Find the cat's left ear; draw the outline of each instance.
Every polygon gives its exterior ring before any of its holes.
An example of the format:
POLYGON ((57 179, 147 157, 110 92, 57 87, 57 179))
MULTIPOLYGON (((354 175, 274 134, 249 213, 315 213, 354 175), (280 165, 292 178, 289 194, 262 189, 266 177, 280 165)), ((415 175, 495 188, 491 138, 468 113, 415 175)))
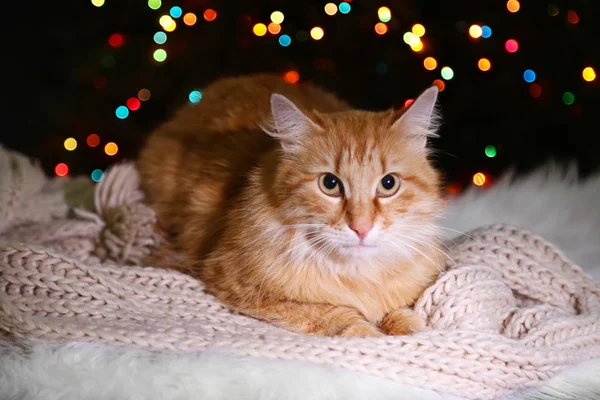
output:
POLYGON ((437 123, 436 102, 439 90, 436 85, 424 91, 409 107, 393 124, 392 129, 412 138, 414 142, 420 149, 424 149, 427 143, 427 137, 437 137, 437 123))

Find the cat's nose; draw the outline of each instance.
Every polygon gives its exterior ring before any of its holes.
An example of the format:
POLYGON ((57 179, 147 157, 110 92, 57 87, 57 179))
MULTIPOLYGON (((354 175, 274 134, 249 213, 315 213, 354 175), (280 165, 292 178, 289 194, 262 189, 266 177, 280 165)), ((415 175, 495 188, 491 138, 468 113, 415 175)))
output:
POLYGON ((356 219, 348 226, 357 234, 362 242, 366 237, 373 227, 373 222, 368 219, 356 219))

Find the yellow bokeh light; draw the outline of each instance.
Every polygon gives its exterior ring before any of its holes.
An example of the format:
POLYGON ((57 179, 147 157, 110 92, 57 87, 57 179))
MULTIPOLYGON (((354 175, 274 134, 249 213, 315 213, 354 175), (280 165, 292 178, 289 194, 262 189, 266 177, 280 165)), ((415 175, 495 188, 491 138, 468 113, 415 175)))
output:
POLYGON ((489 71, 491 68, 491 62, 486 58, 481 58, 478 62, 478 68, 482 71, 489 71))
POLYGON ((486 176, 482 173, 479 172, 479 173, 474 174, 473 179, 473 183, 478 186, 482 186, 485 184, 486 180, 486 176))
POLYGON ((406 32, 403 36, 403 38, 404 42, 412 47, 412 46, 416 46, 420 42, 420 38, 412 33, 413 32, 406 32))
POLYGON ((91 2, 94 6, 99 7, 103 6, 105 2, 105 0, 91 0, 91 2))
POLYGON ((118 148, 117 144, 113 142, 110 142, 106 144, 104 150, 107 155, 112 156, 118 153, 118 148))
POLYGON ((416 44, 412 45, 411 44, 411 49, 416 52, 418 52, 422 51, 424 47, 423 42, 419 40, 416 44))
POLYGON ((281 30, 281 26, 278 24, 270 22, 268 26, 268 31, 272 34, 278 34, 281 30))
POLYGON ((267 31, 267 27, 262 23, 258 23, 254 25, 253 29, 253 33, 257 36, 263 36, 265 35, 267 31))
POLYGON ((64 146, 66 150, 71 151, 75 150, 77 146, 77 142, 76 139, 72 138, 67 138, 64 142, 64 146))
POLYGON ((507 9, 512 13, 516 13, 520 8, 520 4, 518 0, 509 0, 506 5, 507 9))
POLYGON ((278 11, 274 11, 271 15, 270 17, 272 22, 276 24, 281 24, 284 20, 284 15, 282 12, 278 11))
POLYGON ((412 33, 418 37, 423 37, 426 31, 424 26, 420 24, 414 24, 412 28, 412 33))
POLYGON ((336 4, 332 3, 327 3, 325 6, 325 13, 328 15, 332 16, 336 14, 338 10, 338 8, 336 4))
POLYGON ((159 23, 163 29, 167 32, 171 32, 175 30, 176 28, 176 23, 171 17, 167 15, 160 16, 159 23))
POLYGON ((582 75, 584 80, 588 82, 594 81, 596 79, 596 75, 595 70, 591 67, 587 67, 583 69, 582 75))
POLYGON ((193 13, 189 12, 191 13, 186 13, 183 18, 184 24, 188 26, 193 26, 197 21, 197 16, 193 13))
POLYGON ((472 25, 469 29, 469 35, 474 38, 479 38, 482 36, 483 32, 481 26, 477 25, 472 25))
POLYGON ((437 66, 437 61, 435 58, 431 57, 427 57, 424 61, 424 67, 428 70, 434 70, 437 66))
POLYGON ((391 10, 387 7, 380 7, 378 10, 378 16, 381 22, 387 22, 391 20, 391 10))
POLYGON ((311 37, 315 40, 319 40, 323 38, 324 34, 324 30, 320 27, 313 27, 310 32, 311 37))

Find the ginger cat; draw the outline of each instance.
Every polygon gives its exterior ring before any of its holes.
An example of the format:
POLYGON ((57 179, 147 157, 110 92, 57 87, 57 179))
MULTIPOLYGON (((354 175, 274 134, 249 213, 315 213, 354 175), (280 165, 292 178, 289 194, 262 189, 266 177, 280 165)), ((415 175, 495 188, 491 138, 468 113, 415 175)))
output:
POLYGON ((200 104, 185 107, 169 122, 155 130, 137 161, 147 199, 157 213, 160 227, 170 239, 159 252, 158 266, 168 265, 201 278, 209 291, 232 309, 297 332, 333 336, 371 336, 408 334, 422 328, 423 323, 409 307, 437 277, 442 259, 436 248, 437 233, 435 219, 442 207, 439 177, 427 159, 426 138, 435 135, 434 111, 438 88, 429 88, 407 110, 379 112, 355 111, 331 94, 312 86, 291 86, 275 75, 255 75, 219 80, 205 90, 200 104))

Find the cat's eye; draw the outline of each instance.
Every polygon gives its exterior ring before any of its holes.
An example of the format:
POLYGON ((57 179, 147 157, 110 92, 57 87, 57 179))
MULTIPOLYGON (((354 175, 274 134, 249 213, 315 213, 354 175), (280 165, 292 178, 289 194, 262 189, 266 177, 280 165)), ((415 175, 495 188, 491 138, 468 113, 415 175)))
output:
POLYGON ((400 188, 401 184, 401 179, 398 175, 394 174, 386 174, 379 182, 377 188, 377 195, 381 197, 388 197, 392 196, 397 193, 400 188))
POLYGON ((320 176, 318 180, 319 187, 323 193, 329 196, 333 196, 335 197, 340 196, 343 192, 343 188, 342 183, 340 179, 331 173, 327 173, 320 176))

